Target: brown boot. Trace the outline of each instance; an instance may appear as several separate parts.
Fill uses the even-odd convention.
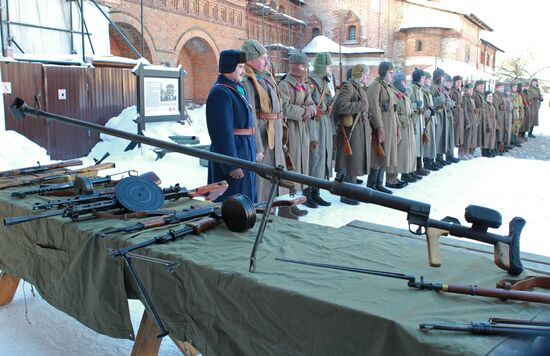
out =
[[[290,219],[298,220],[299,219],[297,215],[296,215],[292,212],[291,207],[279,207],[278,210],[278,216]]]

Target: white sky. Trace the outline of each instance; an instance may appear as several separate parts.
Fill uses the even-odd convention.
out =
[[[536,70],[550,65],[550,43],[545,35],[548,23],[550,10],[550,2],[537,0],[523,0],[519,2],[514,0],[443,0],[442,3],[458,6],[466,12],[473,13],[493,29],[493,33],[483,31],[480,36],[506,52],[497,54],[497,59],[503,59],[509,57],[517,57],[525,55],[531,52],[532,58],[530,69]],[[550,81],[550,67],[536,76]]]

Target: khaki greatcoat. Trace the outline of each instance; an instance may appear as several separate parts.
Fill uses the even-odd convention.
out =
[[[464,121],[464,104],[462,94],[457,88],[452,88],[449,93],[450,98],[455,102],[455,106],[452,112],[453,117],[454,133],[454,142],[455,146],[460,147],[464,146],[464,130],[465,126]]]
[[[309,88],[304,82],[300,82],[297,78],[288,73],[285,79],[279,83],[279,89],[282,95],[283,107],[283,113],[287,120],[289,141],[288,145],[290,156],[292,157],[296,172],[309,175],[309,153],[310,137],[306,121],[311,119],[304,120],[303,116],[306,110],[305,107],[309,107],[314,113],[315,107]],[[296,190],[303,190],[302,185],[296,183]]]
[[[410,99],[413,111],[413,117],[415,121],[415,125],[416,129],[415,134],[415,150],[417,157],[423,157],[423,146],[422,137],[424,129],[424,97],[420,85],[416,83],[413,83],[408,87],[406,92]]]
[[[332,177],[333,129],[332,120],[329,114],[329,106],[332,100],[332,96],[326,80],[321,77],[315,72],[311,72],[311,75],[305,80],[309,86],[314,104],[318,107],[320,115],[316,115],[314,119],[308,121],[307,123],[310,137],[310,141],[318,141],[317,147],[312,150],[310,146],[309,169],[309,175],[314,177],[326,179]]]
[[[371,164],[372,168],[376,169],[389,167],[397,165],[397,132],[398,122],[396,109],[397,109],[396,97],[392,89],[392,85],[377,77],[367,88],[367,96],[370,116],[374,122],[381,122],[385,132],[385,140],[381,144],[384,150],[385,155],[381,157],[377,156],[374,149],[371,152]]]
[[[398,121],[401,139],[397,145],[397,165],[394,167],[388,167],[387,172],[390,173],[409,173],[416,170],[416,153],[415,136],[416,124],[412,107],[411,101],[408,95],[399,91],[399,90],[393,87],[397,100],[397,107]]]

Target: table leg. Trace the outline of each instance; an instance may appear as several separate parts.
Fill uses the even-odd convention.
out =
[[[4,272],[0,273],[0,306],[8,304],[12,301],[20,281],[20,278],[10,275]]]
[[[149,318],[147,312],[144,311],[131,355],[133,356],[150,355],[158,355],[160,346],[162,340],[156,337],[161,332],[153,320]],[[200,353],[187,341],[183,342],[170,336],[181,352],[186,356],[198,356]]]

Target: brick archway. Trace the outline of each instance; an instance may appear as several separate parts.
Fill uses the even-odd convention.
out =
[[[209,91],[216,79],[218,74],[217,66],[219,57],[219,53],[213,39],[205,32],[199,29],[192,29],[185,32],[180,38],[176,46],[175,51],[178,55],[177,64],[181,64],[188,73],[185,83],[184,93],[185,99],[197,102],[205,102]]]
[[[141,34],[138,29],[141,27],[140,22],[134,18],[129,14],[122,12],[112,14],[112,19],[126,36],[137,50],[141,52]],[[110,24],[109,29],[111,52],[112,55],[136,59],[137,57],[118,33]],[[152,64],[157,62],[156,51],[153,40],[146,28],[145,27],[144,36],[145,43],[143,56]]]

